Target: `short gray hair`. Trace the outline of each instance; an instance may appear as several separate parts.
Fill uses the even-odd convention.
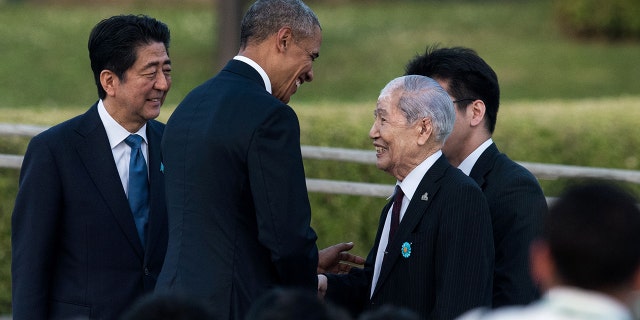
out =
[[[320,24],[316,15],[306,4],[299,0],[257,0],[248,10],[243,18],[241,25],[240,46],[242,49],[250,42],[259,43],[278,31],[283,27],[287,26],[291,27],[293,34],[302,38],[307,38],[312,36],[316,26],[320,29]]]
[[[453,103],[447,92],[434,80],[428,77],[417,75],[409,75],[396,78],[388,83],[382,90],[380,96],[389,96],[395,93],[400,93],[398,101],[398,107],[403,113],[408,123],[412,123],[421,118],[430,118],[434,129],[435,141],[445,144],[444,143],[451,132],[455,121],[455,113]]]

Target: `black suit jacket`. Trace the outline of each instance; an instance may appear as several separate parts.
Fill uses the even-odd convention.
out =
[[[354,269],[347,275],[327,275],[329,280],[327,298],[350,309],[354,313],[359,313],[363,307],[369,309],[388,304],[407,308],[416,312],[424,319],[451,319],[472,308],[491,305],[492,278],[494,258],[494,251],[490,217],[487,204],[481,191],[471,179],[449,164],[442,155],[427,172],[416,190],[384,258],[375,290],[369,298],[375,260],[381,258],[376,256],[385,219],[392,202],[388,203],[382,211],[375,243],[368,256],[364,269]],[[406,259],[401,252],[403,244],[409,244],[412,250]]]
[[[71,318],[116,319],[133,301],[144,293],[152,291],[164,259],[167,238],[166,209],[164,199],[164,185],[160,168],[160,143],[164,125],[155,121],[147,122],[147,135],[149,142],[150,209],[147,233],[147,243],[144,249],[138,237],[130,208],[120,180],[105,130],[95,104],[86,113],[51,128],[33,138],[26,152],[21,172],[19,189],[12,218],[12,294],[14,319],[67,319]]]
[[[492,218],[496,258],[493,292],[493,308],[507,305],[526,304],[538,298],[539,293],[531,278],[529,264],[529,246],[536,235],[540,230],[543,216],[547,211],[547,205],[545,197],[535,177],[526,169],[499,152],[495,144],[491,144],[482,154],[472,169],[470,175],[482,189],[488,202]]]
[[[265,90],[264,83],[258,72],[244,62],[231,60],[221,72],[190,92],[176,109],[168,121],[163,141],[167,202],[170,230],[168,250],[156,291],[171,291],[205,301],[212,307],[217,319],[243,319],[252,302],[271,288],[278,286],[303,287],[315,293],[317,289],[317,259],[316,235],[310,226],[310,211],[300,147],[298,119],[294,111]]]

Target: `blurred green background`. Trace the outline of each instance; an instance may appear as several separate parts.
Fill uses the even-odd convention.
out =
[[[554,13],[552,0],[484,1],[374,1],[316,0],[307,2],[318,15],[323,28],[321,56],[314,65],[315,81],[302,86],[290,103],[298,113],[302,131],[301,144],[374,150],[367,136],[379,90],[391,79],[401,75],[408,60],[424,51],[427,45],[473,47],[495,70],[501,83],[502,101],[494,139],[501,150],[517,161],[565,164],[639,170],[640,130],[637,125],[640,114],[640,42],[628,39],[611,40],[575,38],[564,33]],[[84,111],[97,99],[86,48],[90,29],[101,19],[119,13],[145,13],[166,22],[172,31],[171,53],[173,84],[160,119],[164,121],[189,90],[219,71],[214,62],[216,14],[213,3],[205,0],[167,1],[15,1],[0,1],[0,122],[52,125]],[[366,255],[373,241],[381,209],[386,199],[311,193],[313,226],[318,234],[320,248],[341,241],[356,241],[355,254]],[[0,314],[10,313],[10,217],[17,188],[18,170],[0,168]],[[394,179],[373,166],[314,160],[304,160],[307,177],[393,184]],[[24,154],[29,138],[1,136],[0,153]],[[546,196],[556,196],[572,180],[541,180]]]

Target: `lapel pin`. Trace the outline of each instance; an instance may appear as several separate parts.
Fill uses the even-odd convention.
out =
[[[402,245],[401,250],[402,256],[405,258],[409,258],[411,254],[411,244],[408,242],[404,242]]]
[[[424,201],[428,201],[429,197],[428,196],[428,192],[426,192],[421,196],[421,200]]]
[[[164,172],[164,165],[161,161],[160,168],[160,170],[163,174]]]

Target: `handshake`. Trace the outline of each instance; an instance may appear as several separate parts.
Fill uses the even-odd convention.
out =
[[[317,271],[318,275],[318,294],[321,299],[325,295],[327,288],[327,278],[323,273],[345,274],[349,272],[352,267],[364,267],[365,259],[359,256],[354,255],[348,252],[354,245],[352,241],[347,243],[341,243],[319,250],[319,258]]]

